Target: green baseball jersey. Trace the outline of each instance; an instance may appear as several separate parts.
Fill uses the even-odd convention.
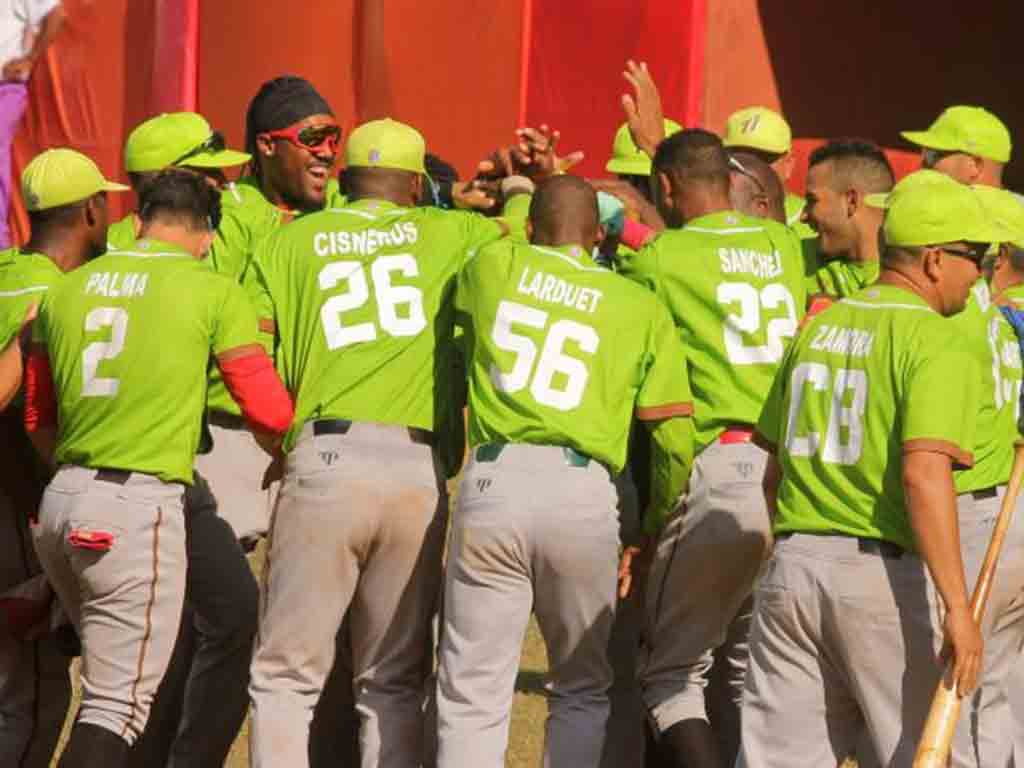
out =
[[[620,472],[626,460],[629,432],[634,410],[640,420],[692,414],[693,407],[686,369],[686,356],[669,313],[653,294],[597,265],[579,246],[551,248],[504,240],[482,250],[468,262],[459,277],[455,304],[469,341],[469,440],[471,447],[489,443],[520,443],[569,446],[605,464],[614,475]]]
[[[765,404],[756,431],[774,447],[783,472],[774,527],[776,532],[834,533],[890,541],[910,551],[915,549],[902,483],[903,452],[916,449],[947,453],[957,466],[971,466],[979,380],[974,360],[957,338],[954,322],[938,314],[919,296],[896,286],[876,285],[835,304],[810,320],[788,353]]]
[[[308,215],[270,235],[256,251],[250,285],[260,317],[273,318],[278,340],[275,355],[278,370],[295,401],[295,421],[284,442],[290,451],[304,422],[318,419],[341,418],[438,430],[451,416],[453,324],[452,296],[457,271],[473,249],[501,236],[499,224],[477,214],[423,207],[405,208],[379,200],[361,200],[347,206]]]
[[[190,483],[205,399],[205,385],[210,356],[257,343],[257,317],[242,288],[232,280],[216,274],[187,253],[167,243],[143,239],[130,251],[111,251],[64,276],[48,293],[33,328],[33,337],[47,348],[57,394],[58,410],[57,463],[137,471],[154,475],[165,481]]]
[[[236,182],[229,184],[222,193],[222,219],[207,261],[214,270],[242,283],[256,248],[266,237],[288,223],[307,214],[278,208],[265,197],[255,177],[243,177]],[[219,369],[214,368],[211,372],[208,402],[209,409],[237,415],[241,414],[238,406],[231,397],[223,383]],[[346,199],[341,195],[337,180],[332,178],[328,182],[325,199],[325,207],[341,207]],[[270,337],[262,336],[261,340],[269,352]]]
[[[1004,484],[1008,481],[1013,461],[1013,444],[1017,438],[1017,421],[1021,384],[1021,361],[1020,346],[1011,326],[1005,319],[992,299],[988,284],[980,279],[972,288],[965,310],[951,319],[956,326],[955,336],[967,353],[973,356],[979,379],[973,467],[955,474],[955,485],[959,494]]]
[[[822,264],[814,273],[808,285],[808,294],[823,294],[830,297],[843,298],[853,295],[876,281],[880,271],[879,261],[853,262],[841,259],[833,259]]]
[[[0,251],[0,348],[5,347],[18,331],[31,304],[41,302],[49,288],[59,280],[63,274],[57,266],[47,257],[37,253],[23,252],[16,248]]]
[[[783,224],[727,210],[694,219],[681,229],[666,230],[633,257],[620,262],[621,273],[651,288],[667,305],[687,351],[689,376],[694,396],[698,452],[713,441],[731,425],[754,425],[783,354],[805,313],[804,268],[799,239]]]
[[[803,197],[791,193],[787,193],[784,200],[784,206],[786,217],[786,224],[802,239],[813,239],[817,238],[817,233],[807,224],[800,219],[806,205],[806,201]]]

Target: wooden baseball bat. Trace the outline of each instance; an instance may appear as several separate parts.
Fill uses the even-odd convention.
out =
[[[952,679],[952,658],[948,663],[934,695],[932,703],[913,762],[913,768],[943,768],[947,766],[951,743],[958,719],[961,702]],[[1013,514],[1024,473],[1024,443],[1016,443],[1012,470],[992,536],[971,600],[971,611],[973,619],[980,624],[985,611],[992,586],[995,570]]]

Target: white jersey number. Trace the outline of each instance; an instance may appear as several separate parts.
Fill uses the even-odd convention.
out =
[[[727,282],[718,285],[717,300],[721,305],[739,304],[739,313],[727,315],[724,330],[724,342],[729,362],[740,365],[777,362],[781,360],[784,350],[784,340],[793,336],[797,329],[796,305],[790,291],[780,283],[767,284],[759,291],[751,284],[740,282]],[[744,344],[743,334],[757,334],[762,328],[762,310],[776,310],[781,305],[786,309],[786,316],[769,319],[764,327],[766,344],[750,346]]]
[[[91,310],[85,317],[85,332],[95,332],[107,327],[111,328],[110,341],[94,342],[86,346],[83,352],[83,373],[81,397],[112,397],[117,395],[119,388],[119,378],[97,377],[97,371],[100,361],[113,359],[122,352],[125,340],[128,318],[126,310],[119,308],[102,307]]]
[[[593,328],[567,319],[558,320],[552,324],[543,344],[535,371],[534,363],[537,358],[537,346],[532,339],[514,332],[512,327],[515,323],[539,330],[546,328],[549,316],[547,312],[510,301],[502,301],[499,306],[491,337],[497,347],[516,355],[511,371],[503,372],[494,364],[490,371],[491,379],[499,391],[513,393],[522,390],[529,384],[531,394],[537,402],[562,411],[573,410],[581,403],[589,375],[589,371],[583,361],[564,354],[564,347],[567,340],[576,343],[583,351],[592,355],[596,352],[600,340]],[[560,389],[555,389],[554,382],[556,374],[565,375],[565,386]]]
[[[863,420],[868,392],[868,381],[864,370],[838,369],[833,372],[825,364],[809,362],[796,366],[791,377],[791,399],[787,423],[785,445],[791,456],[809,457],[820,451],[822,460],[828,463],[847,465],[854,464],[860,459],[863,448]],[[820,433],[811,431],[804,435],[797,435],[797,423],[807,386],[818,392],[826,392],[831,386],[832,392],[828,423],[823,445]],[[842,440],[842,431],[846,428],[846,439]]]
[[[424,311],[422,291],[411,285],[397,286],[392,283],[393,274],[397,273],[406,278],[413,278],[419,275],[417,262],[410,253],[377,257],[369,267],[377,304],[379,327],[392,336],[415,336],[427,327]],[[365,265],[354,261],[340,261],[327,264],[319,273],[318,282],[321,290],[331,290],[343,280],[348,280],[348,290],[325,301],[320,312],[328,348],[334,350],[356,343],[372,341],[377,338],[377,326],[372,321],[345,326],[342,321],[342,314],[363,306],[370,297]],[[406,307],[401,313],[398,307]]]

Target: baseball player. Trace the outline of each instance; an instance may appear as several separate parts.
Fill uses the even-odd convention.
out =
[[[980,376],[977,420],[975,426],[974,467],[955,474],[959,528],[967,582],[972,587],[977,581],[1011,471],[1014,442],[1019,439],[1018,422],[1022,371],[1020,345],[993,298],[994,285],[982,278],[973,286],[965,310],[952,318],[964,346],[975,358]],[[952,765],[958,768],[1010,765],[1012,750],[1011,721],[1006,682],[1018,664],[1024,636],[1024,499],[1018,499],[984,620],[981,626],[986,646],[978,690],[964,706],[953,745]],[[987,212],[1014,234],[1013,240],[1000,248],[997,258],[1007,263],[1024,243],[1024,207],[1011,193],[991,187],[975,186],[975,191]]]
[[[198,263],[210,246],[219,215],[219,195],[195,174],[173,169],[159,174],[144,188],[140,204],[141,232],[134,251],[112,251],[67,275],[48,292],[33,328],[35,342],[26,370],[26,427],[40,453],[59,467],[45,494],[32,537],[43,569],[72,620],[82,642],[82,700],[61,767],[125,765],[129,746],[145,726],[152,697],[167,665],[180,619],[185,587],[185,525],[182,496],[193,480],[192,462],[199,436],[207,363],[212,354],[253,427],[271,449],[292,418],[291,402],[258,342],[257,318],[241,287]],[[32,190],[43,200],[53,193],[43,175]]]
[[[584,181],[564,175],[541,184],[530,206],[531,245],[511,241],[484,249],[469,262],[459,278],[456,303],[469,339],[469,439],[471,450],[449,546],[438,676],[439,766],[503,766],[514,678],[530,610],[536,614],[549,649],[551,694],[544,763],[596,767],[601,759],[611,674],[606,652],[615,609],[618,532],[613,476],[622,470],[633,411],[654,432],[656,488],[645,523],[652,532],[674,507],[686,481],[692,454],[692,427],[688,417],[693,409],[687,379],[679,373],[686,358],[668,313],[656,298],[597,266],[587,255],[600,237],[595,193]],[[623,308],[629,306],[630,322],[623,325]],[[486,610],[487,605],[502,606],[499,614]]]
[[[422,758],[424,681],[429,670],[430,623],[438,596],[446,505],[442,468],[435,448],[438,426],[450,417],[451,293],[456,272],[470,250],[502,235],[504,226],[474,214],[413,206],[422,194],[424,143],[418,131],[390,119],[366,123],[351,133],[346,146],[346,185],[351,204],[303,217],[266,240],[252,261],[262,322],[277,329],[277,366],[296,399],[296,419],[285,441],[284,476],[271,530],[264,605],[250,683],[253,711],[250,751],[254,766],[306,766],[308,728],[312,711],[333,661],[337,628],[348,611],[356,703],[361,721],[361,758],[363,766],[416,766]]]
[[[1012,145],[1009,131],[999,118],[982,108],[971,106],[952,106],[943,111],[926,131],[901,131],[903,138],[921,148],[923,167],[942,172],[965,184],[981,184],[1001,188],[1004,167],[1010,160]]]
[[[250,154],[227,149],[223,135],[213,130],[205,118],[194,112],[163,113],[145,121],[133,129],[126,140],[123,153],[124,163],[133,189],[138,196],[144,184],[158,172],[169,167],[187,168],[205,176],[218,190],[228,185],[224,169],[238,166],[250,161]],[[133,247],[141,225],[139,214],[132,212],[122,219],[110,225],[107,236],[109,249],[124,249]]]
[[[723,142],[728,149],[755,152],[771,165],[783,183],[789,180],[795,166],[795,159],[792,153],[792,135],[791,128],[782,115],[766,107],[754,106],[735,111],[727,119]],[[785,199],[786,223],[793,228],[802,239],[815,238],[815,232],[808,228],[802,218],[805,202],[800,196],[787,192]]]
[[[638,147],[634,141],[628,121],[621,124],[614,136],[612,154],[605,167],[608,172],[613,173],[621,180],[628,182],[642,195],[649,196],[649,178],[651,174],[651,157]],[[670,136],[682,130],[682,126],[673,120],[664,119],[664,136]]]
[[[876,145],[860,140],[843,139],[831,141],[811,152],[806,183],[806,203],[801,219],[818,235],[818,251],[825,262],[808,278],[808,294],[832,297],[847,296],[874,282],[879,272],[879,232],[882,221],[882,211],[865,203],[865,196],[883,194],[892,189],[895,175],[884,153]]]
[[[973,690],[982,658],[982,634],[971,616],[958,533],[953,468],[971,466],[980,377],[966,345],[955,343],[957,324],[945,318],[963,310],[987,245],[1004,237],[970,189],[947,179],[942,184],[911,184],[893,192],[883,226],[887,248],[878,282],[812,318],[784,361],[757,426],[759,440],[773,451],[764,483],[774,517],[775,549],[757,590],[743,711],[741,767],[836,765],[852,750],[864,723],[882,765],[909,765],[941,670],[940,648],[945,643],[953,654],[955,683],[965,693]]]
[[[738,741],[738,708],[745,665],[745,623],[749,618],[748,598],[770,544],[769,521],[760,482],[767,454],[751,442],[753,427],[784,350],[803,317],[805,302],[800,240],[786,226],[767,219],[755,219],[733,210],[729,199],[730,165],[721,140],[709,131],[685,130],[659,143],[654,159],[658,207],[670,228],[620,267],[623,274],[651,288],[668,306],[688,353],[688,370],[695,400],[696,458],[683,514],[672,518],[659,537],[647,593],[646,646],[641,663],[641,686],[664,752],[689,765],[724,765],[732,762]],[[704,691],[716,648],[725,684],[706,704]],[[708,723],[708,708],[712,708],[718,739]]]
[[[66,148],[44,152],[27,165],[22,176],[23,196],[30,213],[31,237],[24,246],[0,252],[0,328],[19,329],[31,309],[62,276],[103,252],[107,221],[106,192],[128,189],[105,179],[91,159]],[[33,642],[17,642],[0,629],[0,717],[0,764],[7,766],[48,766],[62,728],[70,698],[68,660],[59,650],[52,634]],[[37,511],[45,480],[24,431],[20,404],[0,416],[3,480],[0,486],[0,594],[20,587],[42,572],[31,546],[28,518]],[[20,373],[22,348],[16,335],[9,348]],[[20,374],[13,391],[20,386]]]
[[[786,214],[784,206],[785,192],[778,175],[769,164],[756,154],[742,151],[729,152],[730,172],[730,198],[733,208],[749,216],[757,218],[768,218],[781,223],[786,224]]]
[[[231,527],[217,515],[217,506],[204,480],[199,478],[187,492],[186,537],[189,566],[182,624],[172,660],[153,702],[145,730],[132,746],[128,764],[135,766],[178,764],[222,766],[247,711],[247,676],[258,615],[258,587]],[[141,194],[142,187],[164,168],[179,167],[200,174],[218,190],[226,184],[224,169],[248,162],[250,155],[225,148],[223,137],[195,112],[162,114],[141,123],[130,134],[124,146],[124,163],[137,196]],[[141,226],[139,213],[132,213],[108,229],[108,248],[132,250]]]

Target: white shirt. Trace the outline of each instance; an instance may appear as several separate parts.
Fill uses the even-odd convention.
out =
[[[0,0],[0,67],[9,61],[26,55],[31,49],[31,44],[41,23],[48,13],[60,4],[61,0]]]

